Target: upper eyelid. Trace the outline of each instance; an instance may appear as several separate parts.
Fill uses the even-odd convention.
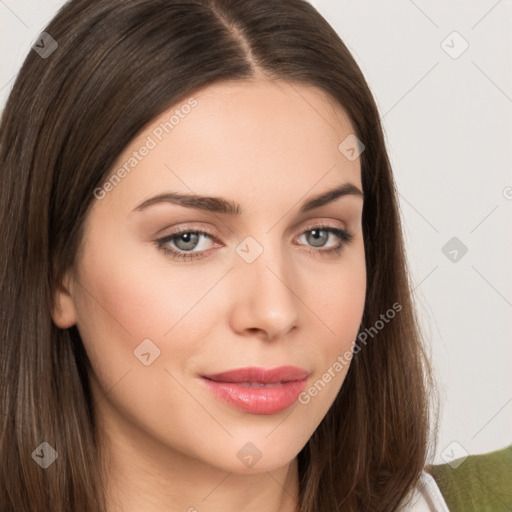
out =
[[[332,220],[321,220],[311,221],[305,224],[302,222],[298,224],[304,224],[299,230],[301,234],[309,230],[322,226],[337,229],[346,230],[348,222],[340,220],[330,219]],[[212,232],[207,228],[195,226],[191,223],[183,223],[173,231],[166,235],[161,236],[160,238],[165,238],[182,233],[193,232],[201,232],[207,234],[213,238],[217,238],[217,235]],[[289,231],[297,232],[298,228],[295,226],[286,231]],[[159,231],[165,231],[163,229]]]
[[[193,226],[189,227],[185,226],[185,227],[176,229],[176,230],[166,235],[159,237],[158,240],[166,240],[180,235],[181,234],[193,232],[198,233],[202,235],[206,235],[214,241],[220,241],[218,236],[208,231],[207,229],[194,227]],[[344,231],[348,231],[345,226],[333,225],[324,221],[320,221],[315,223],[309,224],[299,230],[298,236],[302,235],[305,233],[314,229],[326,229],[330,228]]]

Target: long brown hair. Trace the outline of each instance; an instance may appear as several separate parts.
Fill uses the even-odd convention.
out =
[[[15,82],[2,117],[0,155],[1,325],[0,354],[1,375],[0,502],[1,512],[91,512],[105,509],[94,413],[87,377],[89,364],[76,327],[58,329],[51,320],[54,292],[65,271],[73,266],[87,213],[94,199],[94,191],[108,176],[115,159],[138,132],[158,115],[190,94],[215,82],[248,80],[256,76],[315,86],[327,92],[347,112],[365,151],[360,155],[364,196],[363,225],[367,275],[366,302],[359,346],[335,403],[298,456],[301,512],[355,511],[392,512],[413,488],[430,455],[429,426],[437,430],[437,418],[433,425],[429,399],[433,389],[432,373],[417,325],[405,256],[395,187],[376,104],[359,67],[335,31],[309,3],[299,0],[74,0],[66,4],[44,30],[57,44],[46,38],[40,46],[47,54],[31,49]],[[58,462],[43,470],[32,460],[33,451],[45,440],[58,452]],[[378,329],[382,315],[396,304],[394,318]]]

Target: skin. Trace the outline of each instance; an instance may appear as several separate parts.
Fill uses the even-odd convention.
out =
[[[213,511],[295,511],[298,494],[297,456],[333,403],[348,370],[348,363],[305,405],[298,403],[277,414],[261,415],[238,411],[209,392],[198,375],[249,366],[272,367],[294,365],[309,370],[308,388],[326,372],[341,354],[352,350],[364,309],[366,277],[361,219],[363,197],[350,194],[300,216],[298,209],[307,199],[348,182],[362,190],[360,160],[349,161],[338,149],[338,144],[355,131],[343,109],[322,91],[310,86],[257,80],[213,85],[194,94],[197,104],[102,200],[95,199],[88,215],[79,256],[57,291],[53,320],[59,328],[77,325],[92,367],[90,377],[105,466],[109,512]],[[145,200],[165,191],[223,197],[238,202],[245,212],[239,216],[214,213],[163,202],[139,211],[133,210]],[[175,260],[152,242],[183,227],[210,232],[212,238],[202,237],[191,251],[205,256],[194,260]],[[157,118],[140,133],[119,156],[111,172],[115,172],[186,99]],[[331,233],[315,243],[310,230],[322,223],[349,231],[354,236],[339,254],[319,254],[344,242]],[[144,339],[151,339],[161,354],[147,367],[133,353]],[[264,251],[249,264],[235,250],[250,235]],[[236,455],[249,441],[261,452],[261,459],[249,468]],[[175,238],[168,246],[186,253],[187,245]]]

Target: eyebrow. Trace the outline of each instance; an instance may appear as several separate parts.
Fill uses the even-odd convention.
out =
[[[243,212],[243,208],[236,202],[220,197],[199,196],[192,194],[168,193],[163,193],[150,198],[146,200],[132,211],[141,211],[153,205],[161,203],[167,203],[176,204],[184,207],[198,209],[221,214],[234,215],[240,216]],[[307,200],[300,208],[299,213],[302,214],[323,206],[328,204],[344,196],[359,196],[364,199],[364,193],[357,187],[350,183],[345,183],[336,188],[317,195]]]

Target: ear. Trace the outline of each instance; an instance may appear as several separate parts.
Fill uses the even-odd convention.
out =
[[[51,315],[54,323],[61,329],[66,329],[76,324],[77,320],[77,313],[74,300],[72,294],[72,280],[70,275],[66,274],[62,282],[57,287],[54,293],[54,307]]]

